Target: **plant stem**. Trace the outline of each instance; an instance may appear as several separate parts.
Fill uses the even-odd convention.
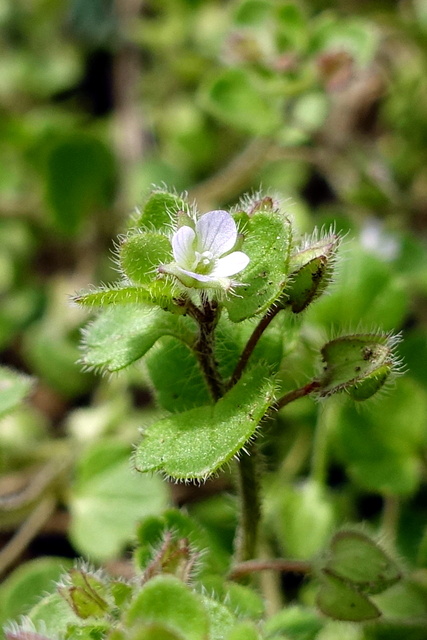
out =
[[[191,303],[188,307],[189,314],[198,322],[199,334],[194,347],[194,351],[198,360],[213,400],[216,402],[224,393],[225,389],[223,381],[218,370],[217,364],[214,353],[214,331],[219,319],[220,309],[216,302],[204,299],[202,308],[197,307]]]
[[[387,543],[392,549],[395,544],[400,514],[400,504],[397,496],[388,495],[384,496],[381,526],[381,531]]]
[[[279,558],[272,559],[251,560],[238,563],[231,570],[228,577],[232,580],[235,580],[245,575],[256,572],[270,570],[274,570],[282,572],[305,574],[310,574],[312,571],[312,565],[310,562],[299,560],[291,560]]]
[[[242,457],[239,461],[238,467],[239,475],[239,491],[241,503],[241,517],[237,542],[237,550],[236,555],[239,562],[244,562],[255,557],[257,544],[259,523],[261,516],[261,509],[259,493],[258,460],[257,452],[254,443],[250,451],[250,455]],[[279,409],[293,401],[310,394],[319,388],[319,382],[315,380],[302,387],[286,394],[274,404],[274,409]]]
[[[190,200],[196,200],[202,208],[211,208],[211,204],[215,202],[231,200],[240,192],[244,191],[265,161],[268,153],[271,149],[273,144],[273,139],[266,137],[252,139],[247,146],[233,157],[227,165],[216,174],[194,187],[190,191],[189,196]]]
[[[320,388],[320,384],[318,380],[313,380],[302,387],[291,391],[284,395],[274,404],[273,408],[277,410],[282,408],[292,402],[300,398],[308,395],[314,392]]]
[[[337,415],[336,413],[339,409],[337,403],[331,400],[325,406],[323,411],[319,412],[316,424],[312,451],[311,470],[310,474],[311,478],[320,484],[326,484],[328,466],[328,442],[330,427],[337,422]]]
[[[29,543],[34,539],[46,522],[54,512],[56,505],[56,501],[55,497],[48,495],[39,502],[8,543],[4,546],[0,552],[0,575],[7,571],[25,550]]]
[[[281,307],[279,306],[274,308],[269,309],[265,315],[263,316],[251,335],[241,355],[230,380],[228,387],[230,388],[234,386],[240,378],[257,344],[263,333],[281,309]]]
[[[238,485],[241,505],[240,506],[240,517],[239,530],[237,540],[236,557],[239,562],[243,562],[251,559],[255,557],[258,537],[258,531],[261,514],[261,507],[259,495],[259,477],[257,468],[258,456],[254,443],[251,446],[250,455],[243,454],[238,463]]]

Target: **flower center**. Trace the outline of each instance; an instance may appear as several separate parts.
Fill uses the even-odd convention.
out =
[[[203,274],[207,274],[211,271],[214,264],[214,257],[212,252],[208,250],[201,252],[195,251],[195,260],[193,268],[198,273]]]

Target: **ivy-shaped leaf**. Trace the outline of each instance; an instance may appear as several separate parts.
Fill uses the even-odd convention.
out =
[[[162,408],[173,413],[177,413],[207,404],[211,401],[209,391],[193,351],[184,344],[173,337],[165,336],[147,356],[146,361],[149,374],[155,390],[156,399]]]
[[[274,384],[265,365],[259,364],[251,370],[245,373],[237,384],[214,405],[200,407],[162,419],[147,430],[136,452],[134,460],[137,470],[144,471],[160,470],[169,476],[179,480],[194,479],[206,479],[234,456],[255,433],[261,419],[274,401]]]
[[[84,331],[84,352],[81,360],[83,364],[90,368],[98,368],[111,372],[123,369],[143,356],[154,345],[157,340],[165,335],[171,335],[181,340],[188,345],[192,345],[194,338],[194,324],[192,320],[183,316],[178,317],[156,308],[148,308],[141,305],[129,305],[117,307],[110,307],[101,313],[89,327]]]
[[[164,190],[159,189],[152,192],[141,209],[138,217],[135,222],[135,226],[139,228],[153,228],[159,231],[170,230],[171,222],[172,217],[176,217],[176,213],[180,210],[188,211],[188,204],[179,196]]]
[[[236,291],[238,295],[229,298],[225,304],[232,322],[239,322],[256,314],[265,311],[280,295],[285,285],[290,246],[290,229],[288,220],[283,216],[273,212],[258,212],[248,218],[247,226],[244,231],[245,239],[243,250],[250,258],[249,266],[238,276],[243,285],[238,287]]]
[[[145,285],[153,281],[156,276],[156,268],[161,264],[165,264],[170,262],[172,258],[172,250],[170,241],[166,236],[159,233],[141,233],[127,236],[121,243],[119,253],[121,266],[123,271],[129,279],[137,284]]]
[[[139,622],[164,624],[175,633],[189,640],[204,640],[208,633],[208,617],[203,607],[201,597],[192,591],[178,579],[172,576],[159,576],[149,580],[131,604],[127,613],[127,624],[131,627]]]
[[[92,290],[82,291],[73,296],[72,301],[82,306],[93,307],[100,307],[114,305],[147,304],[160,307],[164,310],[170,311],[179,315],[185,313],[185,306],[177,304],[179,297],[179,292],[170,280],[163,279],[154,281],[145,286],[134,286],[127,283],[121,283],[116,285],[100,287]]]
[[[324,570],[322,573],[321,584],[317,600],[317,605],[324,614],[336,620],[360,622],[374,619],[379,617],[381,613],[374,603],[363,594],[347,582],[335,576]]]

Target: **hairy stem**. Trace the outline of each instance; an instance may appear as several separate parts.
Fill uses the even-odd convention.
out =
[[[199,332],[194,348],[194,351],[198,360],[213,400],[216,401],[224,394],[225,389],[223,381],[218,370],[214,352],[215,340],[214,331],[219,319],[220,309],[216,302],[205,299],[201,309],[192,304],[189,305],[189,314],[198,322]]]
[[[278,558],[272,559],[252,560],[241,562],[235,565],[231,570],[228,577],[232,580],[236,580],[243,576],[256,572],[271,570],[275,570],[281,572],[304,574],[310,574],[312,571],[312,566],[310,562],[299,560],[293,560]]]
[[[259,493],[258,457],[255,445],[251,445],[250,455],[243,455],[238,464],[238,485],[241,504],[240,519],[236,550],[236,557],[239,562],[243,562],[254,558],[256,554],[259,524],[261,516],[261,507]]]
[[[263,333],[280,310],[281,312],[281,307],[277,307],[273,308],[270,308],[262,318],[255,328],[246,345],[241,355],[233,373],[228,386],[230,388],[234,386],[240,378],[257,344]]]
[[[291,391],[284,395],[273,405],[273,409],[278,410],[282,408],[292,402],[302,397],[304,397],[316,391],[320,388],[320,384],[318,380],[313,380],[302,387]]]

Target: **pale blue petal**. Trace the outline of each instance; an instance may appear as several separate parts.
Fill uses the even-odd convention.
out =
[[[173,236],[172,241],[173,256],[177,264],[181,266],[190,266],[194,263],[195,257],[194,246],[195,232],[190,226],[181,226]]]
[[[248,264],[250,260],[248,256],[244,252],[236,251],[218,260],[211,274],[215,278],[229,277],[243,270]]]
[[[178,266],[177,270],[182,273],[193,278],[194,279],[200,282],[209,282],[214,281],[218,278],[212,276],[211,274],[207,275],[206,274],[204,275],[200,274],[181,268]]]
[[[214,257],[218,257],[232,250],[236,243],[237,239],[237,230],[235,222],[231,215],[227,212],[222,210],[214,210],[203,215],[196,223],[197,246],[198,252],[211,251]]]

